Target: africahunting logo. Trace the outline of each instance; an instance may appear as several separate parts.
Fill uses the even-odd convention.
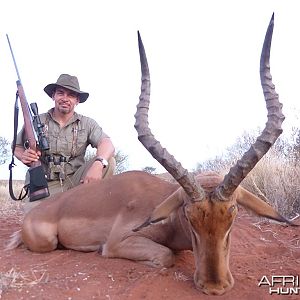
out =
[[[260,287],[268,287],[268,291],[270,295],[300,295],[299,275],[293,276],[295,275],[274,275],[267,277],[269,276],[263,275],[258,285]]]

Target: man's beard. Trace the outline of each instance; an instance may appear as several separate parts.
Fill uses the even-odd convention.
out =
[[[60,106],[58,107],[60,112],[63,114],[67,114],[71,112],[72,110],[73,109],[69,106],[64,107]]]

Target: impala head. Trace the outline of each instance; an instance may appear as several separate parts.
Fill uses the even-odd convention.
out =
[[[275,91],[270,72],[269,63],[270,49],[274,23],[274,16],[272,16],[266,34],[261,54],[260,67],[261,83],[266,103],[268,120],[264,129],[256,141],[224,178],[212,173],[195,176],[182,167],[154,137],[148,125],[148,113],[150,97],[150,75],[144,47],[140,35],[138,35],[142,75],[142,83],[140,100],[137,106],[135,127],[140,141],[152,155],[177,181],[181,187],[154,210],[152,214],[146,222],[135,230],[166,218],[177,208],[184,205],[184,212],[191,235],[196,268],[194,279],[196,287],[207,294],[222,294],[231,288],[234,283],[229,267],[230,232],[237,213],[237,203],[249,208],[257,214],[280,221],[288,222],[270,206],[249,192],[239,186],[241,182],[267,152],[282,132],[281,125],[284,117],[281,110],[282,106]]]
[[[197,288],[207,294],[222,294],[231,288],[234,283],[229,267],[230,232],[235,218],[237,214],[237,204],[235,194],[231,196],[225,201],[220,201],[213,191],[216,186],[223,180],[218,175],[210,175],[207,179],[213,180],[208,188],[201,180],[201,178],[197,178],[198,183],[202,186],[205,192],[203,200],[185,203],[185,216],[189,222],[195,260],[195,265],[196,269],[194,275],[194,281]]]

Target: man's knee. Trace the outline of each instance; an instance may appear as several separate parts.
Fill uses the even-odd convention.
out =
[[[107,168],[105,168],[105,171],[102,177],[103,178],[108,178],[114,175],[116,166],[116,161],[114,157],[113,157],[109,159]]]

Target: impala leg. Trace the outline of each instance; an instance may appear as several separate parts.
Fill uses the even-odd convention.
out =
[[[102,251],[102,255],[107,257],[114,258],[112,257],[125,258],[131,260],[140,262],[144,264],[149,265],[153,267],[170,267],[174,264],[175,260],[173,252],[168,248],[153,241],[147,238],[139,236],[131,236],[122,241],[110,243],[109,241],[104,245]]]
[[[58,244],[56,225],[43,222],[33,222],[30,218],[26,218],[24,222],[22,228],[22,239],[24,243],[31,251],[38,252],[47,252],[55,250],[57,248]]]

